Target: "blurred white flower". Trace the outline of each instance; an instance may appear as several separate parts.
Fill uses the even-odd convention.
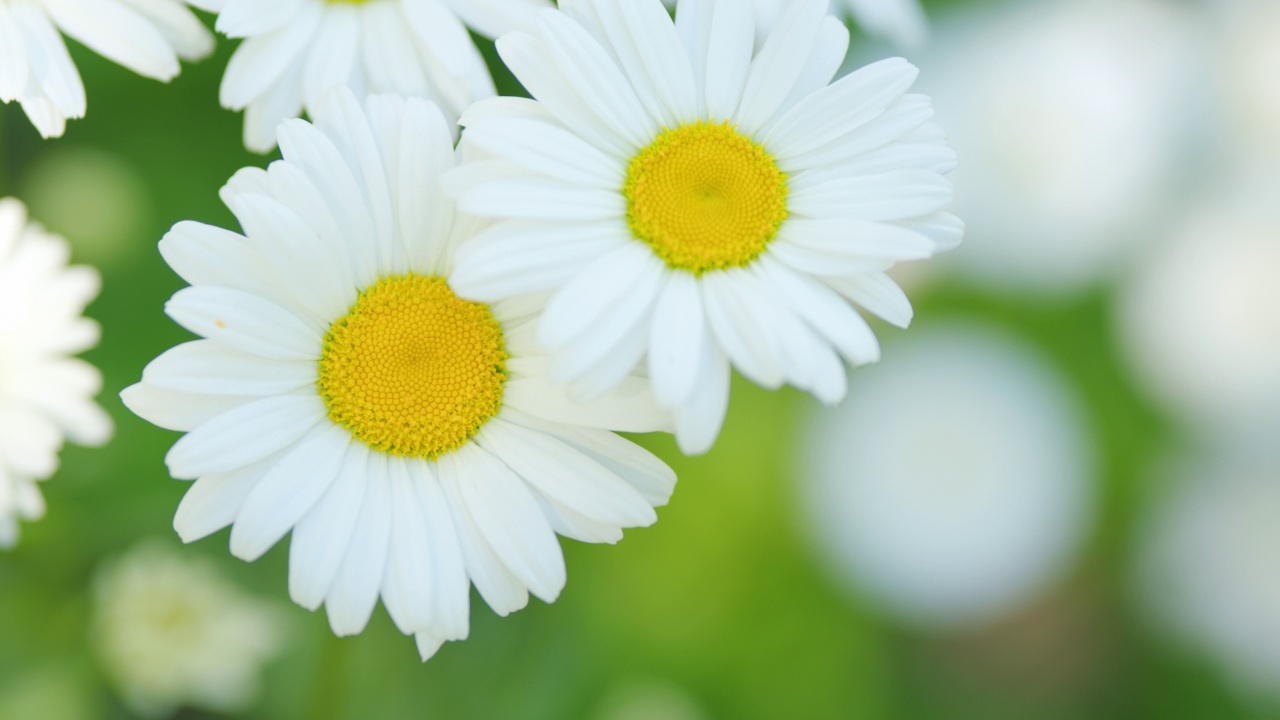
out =
[[[1056,292],[1075,291],[1122,268],[1139,247],[1145,226],[1164,209],[1185,129],[1203,101],[1188,95],[1196,51],[1185,10],[1157,0],[1057,0],[1046,3],[1007,3],[940,23],[931,54],[921,59],[926,91],[934,96],[940,121],[947,127],[961,161],[956,177],[956,211],[968,222],[970,242],[951,259],[960,268],[989,287]]]
[[[1172,631],[1181,641],[1210,656],[1243,691],[1280,693],[1280,564],[1276,550],[1280,545],[1280,454],[1255,449],[1219,451],[1219,455],[1182,467],[1171,467],[1173,475],[1160,478],[1165,494],[1156,501],[1139,542],[1139,597],[1143,616],[1154,618],[1159,629]]]
[[[851,382],[848,401],[837,409],[820,411],[807,426],[805,483],[807,519],[833,571],[892,615],[923,626],[956,626],[989,620],[1029,599],[1059,577],[1074,557],[1091,523],[1093,507],[1093,450],[1075,395],[1037,353],[999,332],[965,324],[919,329],[909,340],[887,347],[885,364],[859,371]]]
[[[1216,47],[1212,56],[1216,60],[1217,86],[1222,94],[1226,125],[1225,132],[1234,160],[1247,166],[1257,164],[1274,164],[1280,153],[1280,56],[1280,4],[1270,0],[1218,0],[1212,5],[1217,11]]]
[[[262,667],[279,652],[285,640],[276,608],[249,596],[224,578],[209,559],[177,554],[158,543],[143,544],[102,567],[95,578],[93,624],[95,648],[104,670],[110,677],[126,704],[139,715],[162,718],[185,706],[220,712],[233,712],[250,706],[260,693]]]
[[[531,27],[538,8],[552,7],[549,0],[214,0],[191,0],[192,4],[218,14],[216,29],[229,37],[245,39],[230,60],[221,88],[221,104],[235,110],[245,110],[245,145],[252,150],[265,153],[276,146],[276,128],[279,122],[315,108],[326,91],[341,85],[349,86],[360,99],[367,94],[388,93],[431,99],[445,112],[450,128],[470,103],[497,94],[487,65],[469,35],[468,27],[493,38],[514,29]]]
[[[54,474],[64,438],[83,445],[101,445],[109,439],[113,428],[110,419],[91,399],[102,389],[100,371],[82,360],[68,357],[97,345],[100,329],[95,322],[81,316],[86,305],[99,293],[100,281],[97,272],[87,267],[66,267],[70,252],[66,241],[29,222],[24,206],[14,199],[0,199],[0,547],[9,547],[18,540],[18,520],[35,520],[42,516],[46,507],[35,483]]]
[[[1150,255],[1142,271],[1126,290],[1119,319],[1122,343],[1137,370],[1135,377],[1189,424],[1211,433],[1224,433],[1280,418],[1280,223],[1280,180],[1267,183],[1251,176],[1221,190],[1222,197],[1193,212],[1157,253]]]
[[[62,136],[67,120],[83,117],[86,110],[85,88],[60,33],[65,33],[99,54],[143,76],[167,82],[180,73],[179,59],[198,60],[213,50],[213,36],[181,0],[0,0],[0,102],[19,101],[32,123],[44,138]]]

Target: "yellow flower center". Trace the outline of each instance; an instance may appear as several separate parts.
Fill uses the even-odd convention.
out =
[[[348,314],[331,325],[319,364],[318,389],[328,408],[329,417],[371,448],[402,457],[435,459],[464,445],[502,406],[506,353],[502,331],[487,306],[458,299],[442,278],[411,274],[387,277],[364,291]]]
[[[764,251],[788,216],[786,200],[788,195],[787,175],[780,171],[772,155],[728,123],[696,122],[665,131],[630,161],[623,193],[628,203],[627,219],[633,236],[647,244],[671,267],[700,275],[709,271],[747,265]]]

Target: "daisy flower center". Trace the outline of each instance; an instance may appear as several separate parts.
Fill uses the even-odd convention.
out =
[[[628,206],[627,219],[633,236],[647,244],[671,267],[699,275],[712,270],[746,266],[766,249],[787,217],[788,179],[765,149],[737,131],[731,124],[699,121],[663,131],[657,138],[630,161],[623,192]]]
[[[318,390],[327,405],[329,417],[371,448],[402,457],[435,459],[462,446],[501,408],[507,356],[502,330],[487,306],[458,299],[443,278],[410,274],[385,278],[363,292],[348,315],[333,323],[326,335],[319,370]]]

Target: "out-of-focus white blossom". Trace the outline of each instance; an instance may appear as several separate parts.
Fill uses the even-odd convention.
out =
[[[1243,692],[1280,694],[1280,566],[1276,549],[1280,544],[1280,453],[1256,448],[1219,450],[1218,455],[1171,468],[1172,474],[1161,476],[1157,486],[1163,493],[1154,506],[1139,544],[1139,596],[1143,616],[1154,618],[1161,629],[1170,631],[1188,646],[1209,656]]]
[[[812,417],[801,450],[805,456],[806,525],[813,527],[820,551],[836,575],[891,614],[924,627],[955,626],[985,621],[1017,606],[1057,579],[1072,561],[1091,523],[1093,506],[1093,450],[1076,397],[1058,374],[1035,352],[1000,332],[966,324],[921,328],[909,339],[886,348],[885,362],[855,374],[845,404]]]
[[[11,198],[0,200],[0,549],[18,542],[18,520],[37,520],[45,514],[45,503],[36,483],[55,474],[64,439],[92,447],[104,444],[112,436],[112,421],[92,399],[101,390],[101,373],[92,365],[70,356],[96,346],[100,333],[98,323],[82,316],[85,306],[97,296],[101,279],[93,268],[67,265],[71,250],[65,240],[30,222],[23,204]]]
[[[254,703],[261,690],[261,674],[264,664],[280,651],[284,638],[277,610],[245,593],[223,577],[211,561],[191,555],[179,555],[159,544],[144,544],[101,568],[94,583],[94,640],[101,664],[127,705],[139,715],[164,717],[185,706],[226,713],[243,709]]]
[[[1189,94],[1197,50],[1184,8],[1156,0],[1056,0],[1045,3],[1007,3],[940,22],[929,55],[920,58],[924,91],[933,94],[938,113],[961,160],[956,175],[956,212],[967,220],[969,243],[951,259],[962,271],[987,287],[1054,292],[1072,292],[1122,270],[1140,247],[1151,220],[1163,216],[1185,133],[1204,100]]]
[[[1219,197],[1194,210],[1152,254],[1122,300],[1120,320],[1121,340],[1136,370],[1134,379],[1148,388],[1187,424],[1215,435],[1280,419],[1280,235],[1280,205],[1275,200],[1280,190],[1280,180],[1265,181],[1253,176],[1220,189]]]

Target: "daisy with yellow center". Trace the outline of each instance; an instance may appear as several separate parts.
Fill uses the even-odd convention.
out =
[[[574,402],[550,382],[535,329],[542,303],[526,298],[491,304],[460,298],[451,287],[455,247],[478,229],[474,220],[456,216],[437,180],[455,164],[450,131],[440,110],[421,100],[376,95],[362,108],[349,92],[332,93],[316,111],[316,125],[293,119],[279,129],[283,161],[237,173],[221,194],[244,228],[243,235],[197,223],[180,223],[160,243],[165,260],[193,286],[177,292],[166,308],[169,315],[202,338],[173,348],[152,362],[122,398],[134,412],[162,427],[185,432],[165,460],[175,478],[196,480],[178,510],[174,526],[186,542],[231,526],[231,551],[253,561],[291,531],[289,591],[296,602],[312,610],[325,604],[332,628],[340,635],[361,632],[380,597],[400,630],[415,635],[424,658],[468,633],[470,583],[500,615],[523,608],[530,592],[550,603],[567,579],[556,533],[586,542],[617,542],[624,528],[650,525],[674,488],[675,477],[662,462],[612,432],[669,430],[671,417],[652,400],[645,378],[631,376],[591,403]]]
[[[338,86],[349,86],[360,98],[367,93],[390,93],[430,99],[439,105],[452,127],[458,116],[471,102],[497,94],[489,70],[470,33],[496,38],[506,32],[528,26],[537,10],[551,6],[551,0],[189,0],[191,4],[217,14],[216,29],[231,38],[244,39],[229,62],[219,95],[223,107],[245,111],[244,140],[249,149],[263,153],[274,149],[276,124],[314,109],[326,92]]]
[[[713,444],[727,410],[730,366],[767,388],[790,383],[834,404],[846,393],[845,361],[857,365],[879,359],[878,342],[853,304],[902,327],[912,318],[910,303],[884,272],[900,261],[923,259],[959,244],[964,225],[945,210],[952,195],[944,176],[956,163],[925,97],[907,94],[917,70],[901,58],[877,62],[832,83],[848,49],[848,31],[827,12],[827,0],[788,0],[776,23],[757,31],[753,14],[730,2],[680,0],[673,22],[660,0],[577,0],[540,13],[533,33],[512,32],[498,42],[501,56],[535,99],[503,98],[479,102],[463,115],[463,144],[475,159],[444,178],[463,211],[497,221],[461,249],[450,284],[467,300],[490,302],[551,291],[537,337],[551,353],[550,376],[580,399],[596,398],[642,366],[651,378],[656,399],[675,414],[678,440],[687,453],[705,452]]]

